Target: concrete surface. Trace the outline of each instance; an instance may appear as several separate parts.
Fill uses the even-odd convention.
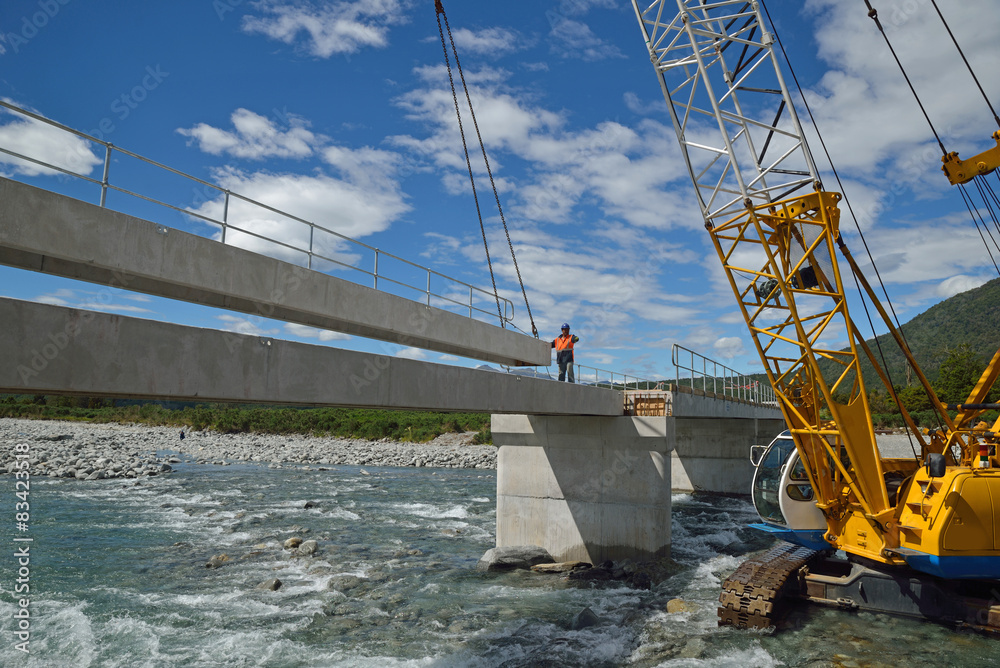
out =
[[[607,559],[647,559],[670,554],[670,458],[669,417],[574,417],[511,415],[493,415],[491,428],[498,451],[497,474],[497,547],[534,544],[546,548],[557,561],[586,561],[596,565]]]
[[[623,397],[619,391],[338,349],[185,326],[5,298],[0,298],[0,347],[8,363],[0,365],[0,393],[49,393],[97,396],[306,405],[370,407],[425,410],[562,414],[622,415]]]
[[[0,177],[0,263],[32,270],[365,337],[507,365],[549,365],[552,356],[549,342],[443,310],[228,245]]]
[[[672,421],[671,486],[675,492],[708,492],[743,495],[750,494],[754,471],[749,458],[751,445],[767,445],[780,433],[786,429],[783,419],[732,418],[714,417],[673,417]]]

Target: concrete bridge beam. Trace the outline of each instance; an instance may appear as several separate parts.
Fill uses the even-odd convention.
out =
[[[21,268],[340,332],[507,365],[548,365],[551,360],[550,344],[520,333],[285,262],[0,177],[0,263]]]
[[[0,349],[5,353],[6,363],[0,366],[0,393],[45,393],[137,398],[450,411],[621,415],[624,397],[618,391],[487,371],[258,337],[5,298],[0,298]]]

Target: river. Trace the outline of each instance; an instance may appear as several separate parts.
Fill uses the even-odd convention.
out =
[[[323,471],[236,464],[228,467],[179,463],[172,474],[139,480],[32,479],[30,544],[30,655],[16,649],[12,616],[18,608],[10,593],[16,562],[9,555],[0,566],[6,591],[0,606],[5,627],[0,662],[3,666],[275,666],[474,666],[478,667],[589,666],[980,666],[996,665],[1000,647],[994,639],[917,621],[810,607],[795,608],[778,632],[751,632],[717,628],[715,606],[720,581],[749,553],[768,544],[745,525],[756,518],[751,505],[743,498],[680,494],[673,496],[673,556],[685,569],[650,590],[634,590],[619,584],[599,587],[570,583],[559,576],[517,572],[495,575],[475,571],[475,563],[494,542],[496,477],[494,471],[336,466]],[[290,558],[281,544],[293,535],[317,540],[319,550],[311,557]],[[573,618],[587,606],[601,618],[596,625],[573,631]],[[689,611],[667,614],[667,601],[682,598]],[[284,583],[276,592],[256,587],[274,577]],[[229,558],[216,568],[206,568],[209,558],[223,554]],[[13,513],[13,491],[5,495]]]

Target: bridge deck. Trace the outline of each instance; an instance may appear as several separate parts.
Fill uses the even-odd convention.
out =
[[[551,358],[550,344],[522,334],[278,260],[0,177],[0,263],[31,270],[327,329],[506,365],[549,365]]]
[[[505,413],[621,416],[623,409],[623,392],[601,388],[331,348],[10,299],[0,297],[0,350],[8,351],[8,363],[0,366],[0,393],[41,394],[48,393],[183,400]]]

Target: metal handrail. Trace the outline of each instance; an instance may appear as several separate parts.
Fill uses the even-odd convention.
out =
[[[653,390],[658,382],[619,372],[579,364],[574,361],[575,377],[576,383],[596,386],[619,391],[626,390]],[[534,377],[556,380],[558,376],[558,367],[553,372],[551,365],[529,367],[534,370]],[[517,373],[512,369],[507,367],[508,373]],[[642,383],[646,387],[638,387]],[[587,375],[586,371],[592,372]]]
[[[379,289],[379,281],[419,292],[429,307],[432,299],[468,310],[468,317],[473,318],[477,313],[490,317],[500,316],[503,328],[511,324],[514,316],[514,305],[512,301],[491,292],[347,236],[328,228],[250,198],[115,145],[4,101],[0,99],[0,106],[88,141],[99,144],[105,148],[103,171],[101,180],[1,147],[0,152],[30,163],[101,186],[100,207],[106,207],[107,194],[110,189],[221,227],[221,242],[226,243],[227,231],[235,231],[305,255],[307,269],[313,269],[314,258],[348,269],[361,272],[371,278],[371,287]],[[218,220],[198,213],[190,207],[180,207],[111,183],[110,178],[112,157],[117,152],[179,176],[224,195],[223,220]],[[232,197],[309,227],[309,248],[304,248],[242,228],[229,220],[229,202]],[[314,243],[316,229],[374,253],[374,265],[371,271],[317,252]],[[379,272],[379,257],[394,260],[426,273],[425,285],[418,286]],[[437,277],[456,286],[456,292],[468,290],[468,301],[433,292],[431,288],[431,277]],[[475,305],[476,296],[494,303],[500,299],[502,314]]]
[[[696,379],[700,379],[702,391],[733,398],[761,405],[777,405],[777,399],[771,384],[760,382],[675,343],[672,347],[672,362],[675,368],[678,385],[681,385],[681,371],[685,371],[689,374],[685,379],[690,381],[690,388],[695,389]]]

